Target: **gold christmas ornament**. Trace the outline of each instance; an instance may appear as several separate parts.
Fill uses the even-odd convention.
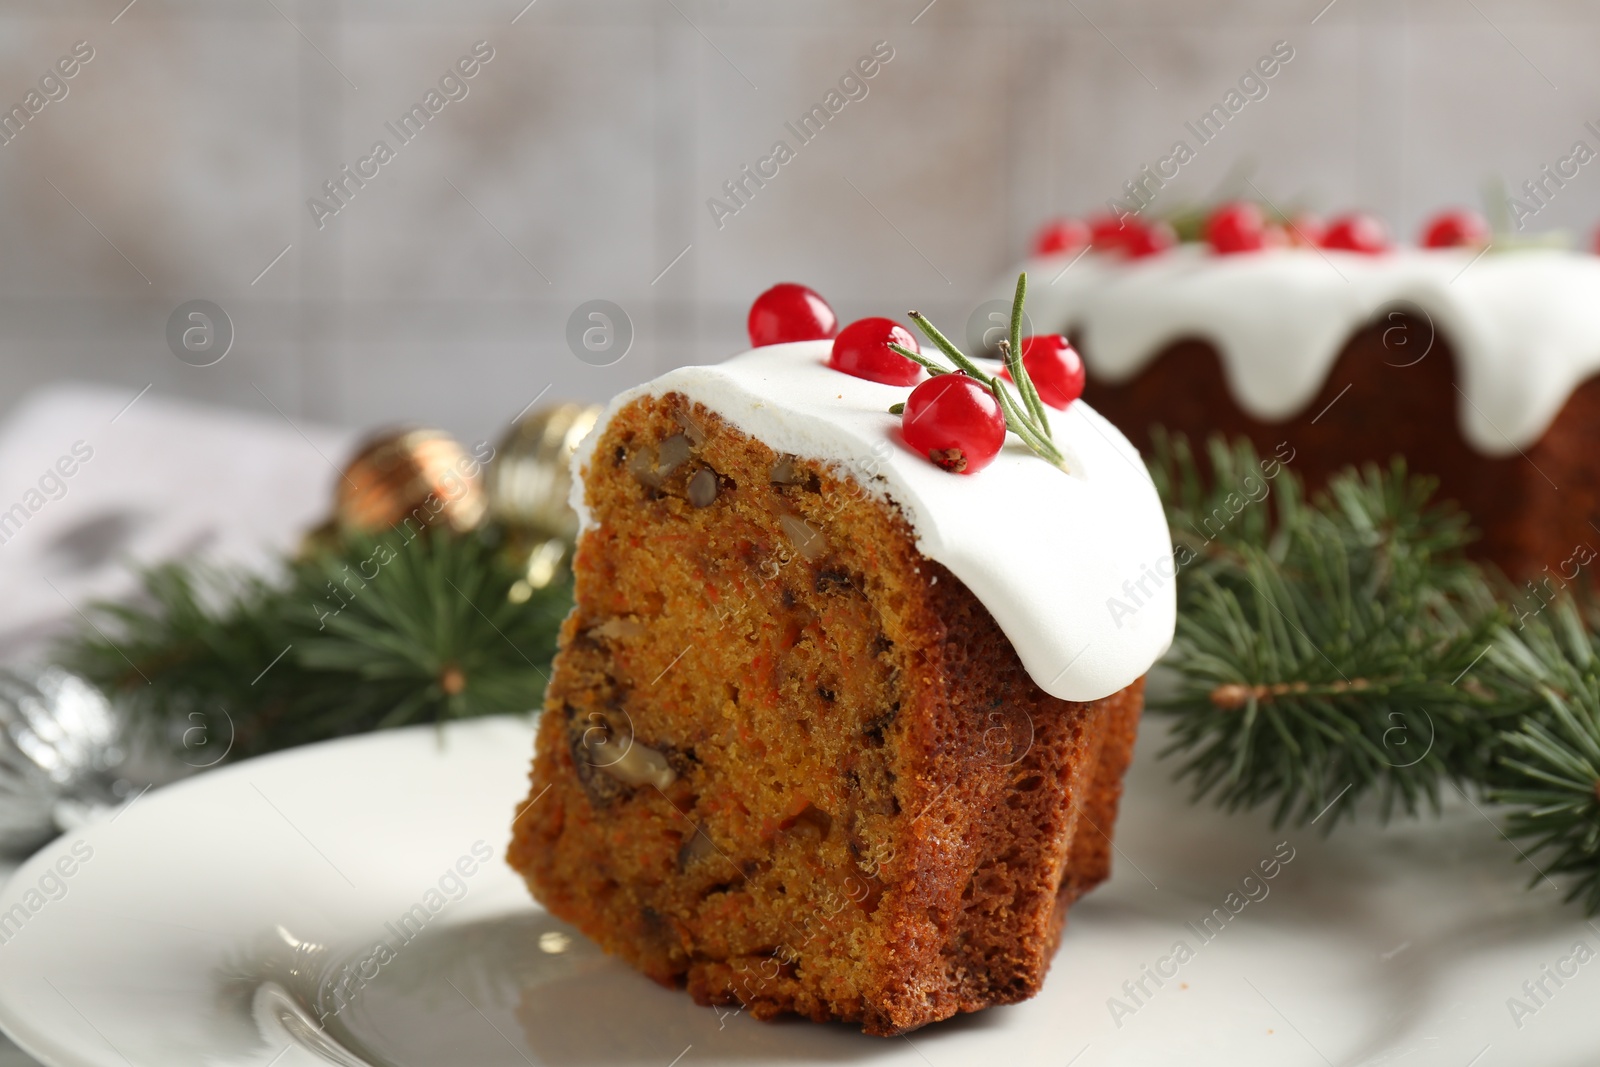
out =
[[[567,502],[572,486],[568,462],[577,446],[593,428],[602,409],[595,405],[563,403],[535,410],[514,423],[499,444],[487,477],[489,512],[507,531],[507,544],[525,575],[510,591],[513,602],[527,601],[534,589],[545,587],[555,578],[568,555],[577,532],[577,517]]]
[[[531,412],[512,425],[498,445],[488,476],[489,513],[502,524],[554,536],[575,537],[578,519],[567,502],[571,487],[569,460],[577,446],[594,426],[602,409],[596,405],[562,403]]]
[[[346,466],[336,488],[334,523],[340,533],[376,533],[402,525],[420,528],[438,525],[462,532],[481,525],[489,509],[481,475],[485,462],[493,456],[470,452],[444,431],[423,428],[388,431],[370,437]]]

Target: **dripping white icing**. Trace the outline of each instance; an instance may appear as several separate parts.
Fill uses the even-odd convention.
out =
[[[1600,257],[1557,250],[1491,251],[1474,261],[1474,251],[1402,249],[1376,256],[1301,248],[1218,257],[1199,245],[1186,245],[1167,253],[1132,261],[1103,255],[1044,257],[1029,262],[1028,312],[1036,332],[1076,330],[1091,373],[1113,383],[1131,379],[1172,342],[1186,338],[1206,339],[1219,351],[1231,393],[1245,412],[1264,421],[1283,421],[1304,410],[1316,397],[1338,355],[1353,334],[1402,302],[1425,312],[1457,357],[1462,394],[1456,399],[1463,438],[1483,455],[1504,456],[1538,441],[1576,387],[1600,370]],[[1397,364],[1420,353],[1425,337],[1410,337],[1411,349],[1395,348]],[[1014,272],[1003,288],[1010,294]]]
[[[898,419],[887,407],[906,398],[908,390],[852,377],[825,367],[829,342],[803,342],[756,349],[714,366],[679,368],[615,398],[574,458],[574,503],[586,528],[593,522],[583,503],[581,477],[601,430],[620,407],[640,396],[678,392],[723,416],[731,425],[778,451],[825,462],[852,476],[870,492],[898,505],[916,533],[918,550],[947,568],[979,598],[1010,640],[1031,677],[1045,691],[1064,700],[1087,701],[1112,694],[1142,676],[1170,645],[1175,621],[1172,549],[1161,504],[1139,455],[1116,429],[1081,402],[1050,414],[1054,438],[1063,445],[1074,474],[1065,474],[1042,461],[1012,436],[992,465],[971,476],[947,474],[899,443]]]

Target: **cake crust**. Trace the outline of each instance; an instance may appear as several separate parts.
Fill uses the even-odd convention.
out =
[[[578,541],[576,607],[565,624],[539,731],[528,802],[517,819],[508,858],[547,909],[659,982],[684,986],[700,1004],[739,1005],[761,1019],[784,1013],[858,1023],[870,1034],[894,1035],[954,1014],[1031,997],[1043,981],[1071,901],[1108,876],[1111,829],[1142,706],[1142,679],[1097,701],[1065,702],[1040,690],[983,604],[943,567],[918,553],[909,523],[870,489],[870,471],[849,472],[777,453],[679,393],[633,400],[606,424],[585,471],[585,506],[593,521]]]
[[[1600,538],[1587,520],[1600,511],[1600,470],[1593,461],[1595,428],[1600,425],[1600,378],[1590,378],[1575,389],[1541,438],[1507,457],[1485,457],[1463,438],[1459,416],[1464,386],[1450,340],[1424,319],[1401,315],[1370,326],[1349,338],[1315,399],[1291,419],[1273,424],[1251,417],[1233,399],[1217,349],[1202,339],[1187,339],[1167,347],[1130,381],[1112,385],[1091,374],[1084,397],[1121,428],[1141,451],[1148,451],[1155,424],[1199,442],[1214,433],[1247,437],[1266,455],[1285,445],[1294,453],[1288,464],[1315,490],[1348,464],[1387,463],[1402,455],[1411,471],[1438,477],[1441,497],[1459,502],[1481,535],[1467,550],[1520,581],[1565,583],[1595,557]]]

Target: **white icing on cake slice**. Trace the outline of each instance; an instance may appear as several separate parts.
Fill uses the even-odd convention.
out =
[[[1176,612],[1172,549],[1161,502],[1137,452],[1119,431],[1080,401],[1050,415],[1054,440],[1063,445],[1074,473],[1066,475],[1032,453],[1012,435],[993,464],[973,475],[948,474],[903,445],[889,405],[904,401],[910,390],[849,376],[825,366],[831,343],[819,341],[770,346],[750,351],[717,365],[679,368],[615,398],[574,457],[574,504],[586,528],[593,522],[582,501],[582,474],[602,429],[622,406],[641,396],[678,392],[718,413],[733,426],[777,451],[824,462],[855,478],[873,494],[898,505],[915,531],[920,552],[945,566],[979,598],[1010,640],[1034,682],[1054,697],[1081,702],[1108,696],[1138,679],[1166,651],[1172,639]]]
[[[1299,248],[1220,256],[1200,244],[1136,260],[1100,254],[1043,257],[1029,262],[1028,312],[1035,332],[1076,332],[1091,374],[1113,384],[1133,378],[1172,342],[1192,337],[1210,342],[1220,354],[1231,394],[1246,413],[1266,422],[1284,421],[1303,411],[1317,395],[1340,351],[1353,334],[1402,303],[1424,312],[1458,358],[1462,395],[1456,399],[1463,438],[1485,456],[1506,456],[1539,440],[1577,386],[1600,370],[1600,257],[1556,250],[1477,251],[1402,249],[1379,255]],[[1391,360],[1398,365],[1419,357],[1427,338],[1412,330],[1403,347],[1397,331]]]

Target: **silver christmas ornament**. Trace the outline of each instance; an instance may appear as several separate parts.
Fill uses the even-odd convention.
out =
[[[27,850],[50,839],[85,809],[115,804],[122,785],[114,771],[124,759],[117,716],[99,690],[80,677],[56,666],[25,673],[0,669],[0,853]]]

